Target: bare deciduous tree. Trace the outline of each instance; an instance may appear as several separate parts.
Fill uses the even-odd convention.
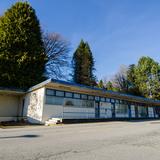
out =
[[[45,51],[46,54],[48,58],[48,62],[46,64],[46,77],[50,78],[61,79],[66,79],[68,69],[65,68],[68,68],[70,64],[69,62],[70,56],[69,58],[70,45],[68,41],[67,41],[58,34],[56,33],[44,33],[43,36],[43,40]]]
[[[113,79],[113,83],[115,87],[116,88],[118,89],[116,90],[127,93],[129,89],[129,83],[127,79],[127,72],[128,68],[127,67],[123,65],[122,67],[121,65],[119,72],[116,74],[115,75]]]

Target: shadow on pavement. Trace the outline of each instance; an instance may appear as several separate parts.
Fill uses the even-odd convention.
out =
[[[0,137],[0,139],[4,139],[17,138],[37,138],[41,136],[39,135],[22,135],[20,136],[12,136]]]

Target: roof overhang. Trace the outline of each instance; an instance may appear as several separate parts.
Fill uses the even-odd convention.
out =
[[[103,96],[105,97],[118,99],[123,100],[129,101],[137,103],[142,103],[150,105],[155,105],[160,106],[160,101],[147,98],[145,98],[137,96],[130,95],[112,91],[107,91],[103,89],[96,88],[83,86],[84,85],[75,85],[71,83],[71,84],[67,82],[57,82],[51,81],[51,82],[45,85],[45,87],[53,88],[55,89],[67,91],[74,92],[78,92],[84,94],[88,94],[96,96]]]
[[[84,94],[88,94],[96,96],[102,96],[110,98],[112,98],[129,101],[137,103],[142,103],[150,105],[160,106],[160,101],[142,97],[130,95],[112,91],[107,91],[104,89],[102,89],[94,87],[87,86],[70,82],[63,81],[51,79],[49,79],[41,83],[30,88],[28,91],[29,92],[36,90],[43,87],[56,89],[58,90],[62,90],[72,92],[76,92]]]
[[[17,89],[16,89],[2,88],[1,86],[0,91],[0,95],[11,95],[18,96],[26,94],[25,93],[25,91]]]

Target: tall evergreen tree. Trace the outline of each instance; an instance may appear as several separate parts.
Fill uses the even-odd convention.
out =
[[[103,88],[104,90],[105,86],[104,88],[104,83],[102,79],[98,82],[98,86],[99,88]]]
[[[127,72],[127,77],[128,81],[132,84],[129,85],[134,85],[135,81],[135,64],[130,64],[132,65],[129,65]]]
[[[106,85],[106,89],[109,90],[115,91],[115,90],[111,81],[108,81]]]
[[[26,2],[18,2],[14,5],[9,9],[8,9],[0,19],[0,86],[7,86],[22,87],[22,88],[31,86],[43,80],[43,76],[46,59],[44,52],[43,42],[42,42],[40,25],[35,13],[35,10]]]
[[[83,84],[91,86],[95,86],[96,84],[96,78],[94,74],[94,59],[88,43],[81,40],[81,41],[73,56],[73,78],[74,82],[81,84]]]
[[[144,97],[152,98],[156,99],[160,99],[160,77],[159,72],[160,74],[160,68],[159,64],[152,59],[153,58],[147,57],[141,57],[138,62],[138,64],[135,68],[135,83],[138,87],[140,91]]]
[[[134,64],[130,64],[132,65],[129,65],[127,72],[127,79],[129,84],[129,88],[128,93],[139,96],[143,96],[142,95],[140,91],[139,88],[135,82],[136,76],[135,71],[136,65]]]

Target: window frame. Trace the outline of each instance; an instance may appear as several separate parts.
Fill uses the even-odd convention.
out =
[[[81,94],[79,93],[73,93],[73,98],[76,99],[81,99]],[[79,95],[79,97],[75,97],[75,95]]]
[[[45,94],[48,96],[55,96],[55,90],[53,89],[46,88],[46,90]],[[47,91],[53,91],[53,94],[48,94]]]
[[[55,96],[58,97],[65,97],[65,91],[57,90],[55,90]],[[64,94],[62,95],[57,95],[57,92],[60,92]]]
[[[88,100],[88,95],[86,94],[81,94],[81,97],[82,100]],[[83,98],[82,96],[86,96],[86,98]]]
[[[67,98],[73,98],[73,92],[71,92],[65,91],[65,97]],[[70,96],[66,96],[68,92],[70,95],[71,93],[71,97]]]
[[[95,100],[95,96],[91,95],[88,95],[88,100],[94,101]],[[93,98],[90,98],[91,97]]]
[[[102,102],[106,102],[106,98],[104,97],[100,97],[100,101]]]

